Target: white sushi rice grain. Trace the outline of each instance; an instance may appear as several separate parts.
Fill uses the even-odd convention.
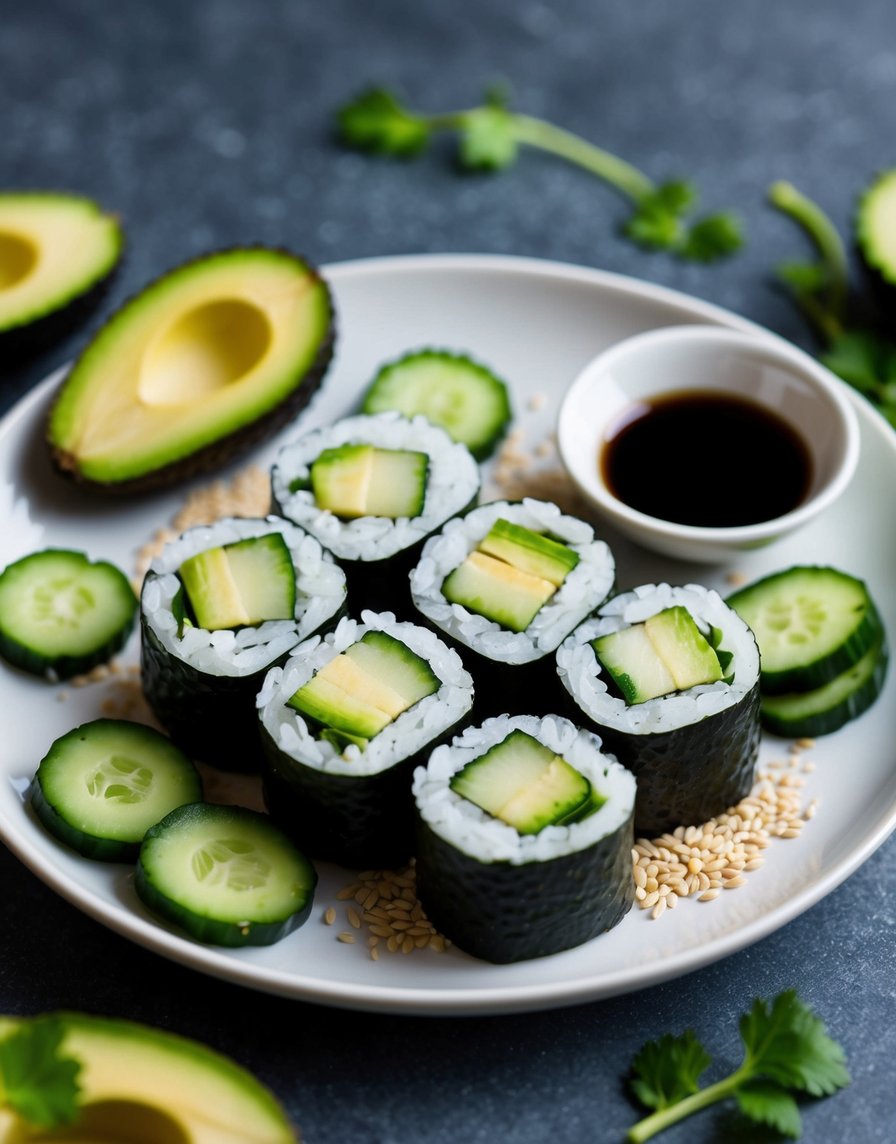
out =
[[[553,651],[576,625],[597,608],[611,591],[615,578],[615,560],[606,542],[596,539],[592,527],[578,518],[562,514],[557,504],[527,498],[517,503],[500,501],[487,503],[460,517],[448,521],[441,532],[427,541],[410,578],[412,599],[420,612],[450,636],[492,660],[517,665],[532,662]],[[540,610],[524,633],[512,632],[458,604],[448,602],[441,591],[444,580],[473,551],[499,518],[541,533],[547,533],[569,546],[580,558],[559,589]]]
[[[296,647],[284,665],[270,669],[256,699],[262,725],[275,743],[287,755],[308,766],[328,773],[361,776],[376,774],[417,753],[463,718],[472,708],[473,682],[456,652],[446,646],[434,633],[417,625],[396,620],[394,613],[363,611],[360,621],[345,617],[333,632],[322,638],[317,636]],[[340,753],[331,743],[315,738],[304,719],[294,708],[288,706],[288,700],[325,665],[371,630],[381,631],[397,639],[427,662],[440,681],[439,690],[407,709],[370,740],[364,751],[351,744]]]
[[[556,858],[585,849],[618,829],[633,813],[636,785],[634,776],[611,755],[602,752],[599,737],[554,714],[544,717],[502,715],[485,721],[480,727],[468,727],[450,743],[437,747],[426,766],[415,769],[412,788],[419,814],[434,832],[462,852],[483,862],[505,861],[517,865]],[[532,835],[522,835],[450,789],[452,775],[502,741],[514,730],[525,732],[556,753],[591,782],[593,788],[607,799],[600,809],[581,821],[565,826],[549,826]]]
[[[344,571],[325,553],[318,541],[292,524],[272,515],[263,519],[230,518],[188,530],[169,544],[153,560],[141,596],[141,611],[146,622],[167,651],[198,670],[213,675],[236,677],[254,674],[288,652],[339,610],[346,596]],[[185,627],[182,635],[178,635],[178,623],[171,609],[181,584],[176,572],[186,559],[208,549],[277,531],[282,534],[291,554],[296,574],[296,607],[294,620],[272,620],[237,630],[209,631],[195,626]]]
[[[365,561],[387,559],[419,542],[474,499],[480,486],[479,467],[467,448],[421,416],[408,419],[394,412],[368,416],[358,415],[315,430],[284,446],[278,454],[272,472],[273,495],[283,515],[316,537],[338,558]],[[384,449],[426,452],[429,464],[423,513],[416,517],[395,519],[369,516],[346,521],[317,505],[311,490],[289,491],[292,481],[309,479],[311,465],[323,450],[347,444],[369,443]]]
[[[690,725],[739,703],[756,684],[759,674],[759,651],[752,631],[715,591],[699,585],[672,586],[662,583],[642,585],[607,602],[594,617],[583,623],[564,640],[557,653],[557,667],[561,681],[580,707],[595,723],[631,734],[664,733]],[[734,677],[730,683],[721,680],[630,706],[622,699],[610,694],[591,641],[602,636],[644,621],[663,610],[676,605],[685,606],[705,636],[713,626],[722,632],[720,648],[731,652],[733,657],[725,673]]]

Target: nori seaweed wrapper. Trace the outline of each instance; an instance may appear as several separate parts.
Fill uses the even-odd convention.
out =
[[[417,893],[429,921],[461,950],[484,960],[502,964],[545,956],[583,944],[616,925],[633,905],[634,885],[631,873],[632,821],[630,816],[618,829],[585,849],[547,860],[516,864],[505,861],[485,862],[469,856],[442,838],[426,823],[418,818],[416,870]]]

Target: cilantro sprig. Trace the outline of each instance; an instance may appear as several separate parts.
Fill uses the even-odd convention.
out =
[[[504,92],[491,89],[480,106],[439,114],[427,114],[406,108],[390,90],[372,87],[339,109],[336,117],[340,135],[345,145],[377,154],[407,159],[421,153],[437,133],[447,131],[458,134],[458,161],[463,169],[493,173],[512,166],[522,145],[548,152],[579,167],[610,185],[631,203],[632,210],[622,229],[625,235],[640,247],[671,252],[683,259],[708,263],[733,254],[743,244],[743,224],[731,211],[694,218],[698,195],[693,183],[686,181],[655,182],[636,167],[578,135],[545,120],[510,110]]]
[[[22,1021],[12,1033],[0,1040],[0,1108],[7,1107],[34,1128],[49,1129],[74,1123],[79,1114],[78,1102],[80,1062],[64,1053],[62,1046],[65,1034],[64,1024],[54,1016],[44,1016]]]
[[[829,1036],[822,1021],[789,989],[768,1003],[758,998],[740,1020],[739,1028],[744,1051],[742,1063],[726,1078],[701,1088],[700,1079],[712,1062],[709,1054],[691,1029],[678,1036],[668,1034],[643,1046],[632,1062],[631,1089],[641,1104],[655,1111],[628,1130],[627,1144],[640,1144],[694,1113],[719,1102],[733,1099],[744,1118],[797,1139],[803,1129],[796,1095],[826,1096],[851,1083],[842,1047]]]
[[[818,356],[822,363],[868,399],[892,425],[896,426],[896,342],[880,331],[868,317],[859,313],[862,308],[850,283],[849,265],[845,246],[834,224],[819,206],[790,183],[781,181],[773,184],[769,190],[769,202],[799,226],[811,242],[816,256],[810,260],[783,262],[776,267],[776,278],[787,289],[817,336],[822,348]]]

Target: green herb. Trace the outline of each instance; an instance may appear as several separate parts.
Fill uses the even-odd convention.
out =
[[[639,246],[670,251],[687,260],[710,262],[734,253],[743,243],[742,223],[734,214],[724,213],[692,218],[698,195],[692,183],[677,181],[658,184],[632,165],[575,134],[542,119],[511,111],[502,91],[488,91],[482,106],[440,114],[426,114],[406,109],[391,91],[378,88],[366,91],[337,111],[340,136],[347,145],[382,155],[406,158],[419,154],[439,131],[452,131],[459,136],[458,160],[464,169],[491,172],[501,171],[514,163],[521,145],[541,149],[578,166],[606,182],[631,202],[634,208],[622,231]]]
[[[744,1048],[743,1063],[727,1077],[700,1089],[699,1079],[711,1063],[711,1057],[690,1029],[678,1036],[668,1034],[644,1046],[633,1060],[631,1086],[639,1102],[655,1111],[633,1127],[626,1137],[629,1144],[640,1144],[684,1118],[719,1101],[734,1099],[742,1115],[752,1121],[797,1139],[801,1133],[801,1120],[795,1093],[818,1097],[829,1095],[851,1082],[841,1045],[829,1037],[822,1021],[789,989],[768,1003],[758,999],[740,1021],[740,1033]]]
[[[818,356],[821,362],[867,398],[892,425],[896,426],[896,344],[885,335],[854,317],[855,299],[850,289],[848,261],[844,244],[834,225],[819,206],[787,182],[776,182],[769,190],[770,203],[798,224],[814,246],[817,256],[813,261],[784,262],[776,268],[777,279],[787,288],[823,346]]]
[[[39,1128],[52,1128],[72,1123],[78,1116],[78,1076],[81,1066],[77,1060],[65,1055],[61,1049],[65,1031],[61,1021],[52,1017],[39,1017],[24,1021],[11,1034],[0,1041],[0,1107],[7,1107],[32,1126]]]

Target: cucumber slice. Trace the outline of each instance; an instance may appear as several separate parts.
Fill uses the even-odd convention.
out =
[[[888,662],[888,652],[882,637],[859,661],[833,680],[819,688],[804,692],[762,697],[760,711],[764,726],[773,733],[789,737],[816,737],[834,732],[851,720],[865,712],[875,701],[883,688]]]
[[[453,439],[466,445],[477,460],[483,460],[490,455],[505,432],[511,417],[511,408],[506,384],[487,368],[464,355],[433,349],[425,349],[410,352],[382,367],[370,384],[363,398],[362,412],[370,414],[396,410],[409,418],[419,414],[447,431]]]
[[[273,944],[303,923],[309,916],[318,875],[309,861],[267,816],[242,807],[215,805],[197,802],[178,808],[148,830],[138,856],[135,886],[146,907],[183,929],[198,941],[230,947]]]
[[[124,573],[106,561],[91,562],[84,552],[62,549],[47,549],[24,557],[10,565],[0,575],[0,654],[10,663],[31,673],[64,679],[82,673],[111,658],[126,643],[134,625],[138,604],[136,593]]]
[[[812,690],[832,681],[859,661],[880,640],[882,625],[866,585],[860,580],[835,568],[822,566],[795,566],[766,577],[730,595],[726,601],[746,622],[756,637],[761,657],[760,687],[763,693],[774,694]]]
[[[82,725],[56,740],[40,763],[30,789],[31,804],[39,819],[51,833],[86,857],[107,861],[129,861],[135,859],[145,832],[176,807],[202,798],[201,781],[194,765],[169,739],[150,727],[122,720],[100,719]]]

